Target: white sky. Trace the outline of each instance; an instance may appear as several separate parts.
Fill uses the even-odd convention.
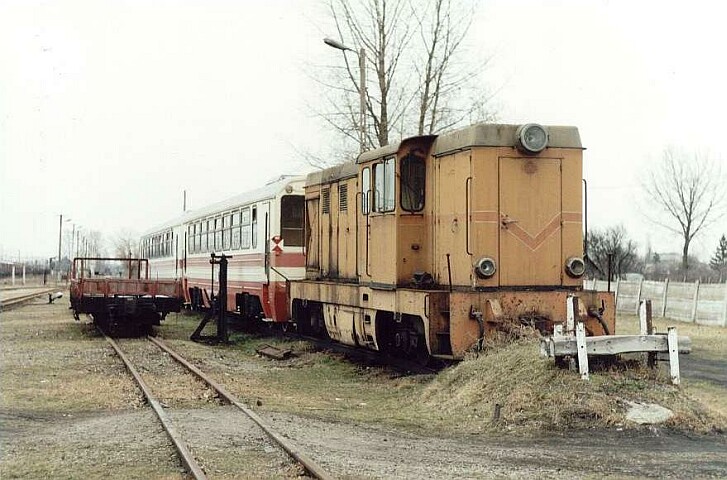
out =
[[[310,79],[310,65],[340,62],[340,53],[325,46],[320,39],[332,33],[319,2],[302,0],[194,1],[0,1],[0,257],[53,256],[57,250],[59,212],[83,228],[100,230],[108,236],[123,228],[141,231],[180,213],[184,188],[194,208],[256,187],[276,175],[308,171],[299,153],[330,137],[305,109],[321,87]],[[496,90],[501,122],[578,125],[585,147],[585,176],[589,183],[589,227],[622,224],[643,247],[649,240],[656,251],[679,251],[679,239],[648,223],[638,180],[667,144],[707,151],[727,168],[727,147],[724,140],[727,87],[725,8],[723,2],[481,0],[468,47],[473,58],[491,57],[487,73],[489,88]],[[713,252],[720,234],[727,232],[726,216],[695,244],[693,251],[705,259]]]

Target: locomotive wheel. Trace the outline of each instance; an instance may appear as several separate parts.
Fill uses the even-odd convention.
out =
[[[377,318],[377,327],[380,326],[381,330],[377,330],[377,336],[382,339],[381,344],[385,352],[397,357],[408,359],[421,365],[426,365],[430,359],[429,353],[427,349],[422,320],[418,317],[409,315],[402,315],[401,321],[397,322],[391,312],[380,312]]]
[[[295,309],[295,315],[298,331],[302,334],[322,338],[328,338],[328,334],[325,325],[325,321],[323,316],[322,305],[316,302],[310,302],[304,307],[298,305]]]

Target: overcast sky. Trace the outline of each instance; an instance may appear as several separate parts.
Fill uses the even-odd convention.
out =
[[[123,228],[140,232],[181,212],[183,189],[195,208],[255,187],[277,175],[309,171],[298,153],[330,138],[306,108],[321,87],[310,79],[312,65],[337,64],[341,54],[322,43],[321,38],[332,33],[319,2],[299,0],[197,1],[0,1],[0,257],[51,256],[57,251],[59,213],[72,220],[65,227],[100,230],[108,236]],[[486,75],[503,123],[532,123],[578,125],[585,148],[585,176],[589,184],[589,226],[625,225],[633,239],[660,252],[680,250],[680,240],[648,222],[639,180],[669,144],[707,152],[727,169],[727,126],[726,7],[715,1],[684,2],[481,0],[467,46],[471,55],[490,58]],[[706,260],[727,228],[727,219],[721,219],[698,240],[693,251]]]

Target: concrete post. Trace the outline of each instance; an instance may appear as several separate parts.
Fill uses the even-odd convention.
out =
[[[699,287],[700,283],[698,279],[695,282],[695,287],[693,299],[693,304],[692,309],[691,320],[693,323],[696,322],[698,301]]]
[[[639,312],[640,305],[642,292],[643,282],[643,278],[640,278],[637,293],[637,297],[635,309],[635,313],[638,314]]]
[[[22,269],[22,283],[25,287],[26,283],[26,265],[24,262]]]
[[[11,267],[11,283],[14,287],[15,283],[16,268],[14,264]]]

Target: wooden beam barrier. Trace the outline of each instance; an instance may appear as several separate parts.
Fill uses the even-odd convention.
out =
[[[588,356],[604,356],[628,353],[653,352],[661,352],[666,353],[670,350],[666,333],[652,335],[616,335],[592,336],[584,337]],[[578,355],[577,340],[575,336],[564,336],[559,338],[551,337],[540,340],[548,344],[543,351],[547,352],[549,357],[557,356]],[[691,339],[686,336],[678,336],[678,352],[684,354],[691,353]]]
[[[678,337],[676,327],[669,327],[669,334],[633,335],[623,335],[585,336],[585,331],[582,322],[578,322],[575,335],[568,335],[554,336],[541,339],[541,355],[545,357],[577,357],[581,379],[589,380],[588,356],[610,356],[627,353],[663,352],[669,354],[671,382],[676,385],[680,385],[679,354],[687,354],[691,352],[691,339],[686,336]]]

